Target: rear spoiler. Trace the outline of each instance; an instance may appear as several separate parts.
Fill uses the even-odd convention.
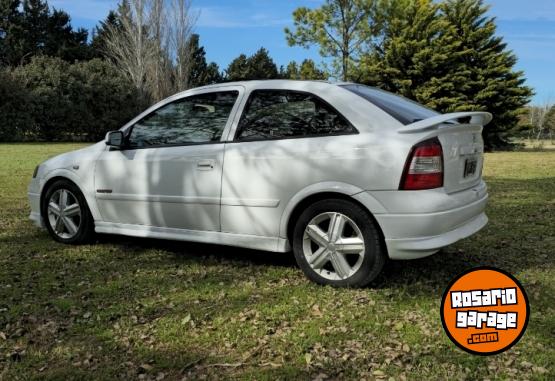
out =
[[[451,113],[439,115],[412,123],[397,130],[398,133],[407,133],[424,132],[422,131],[437,129],[443,123],[456,120],[460,118],[466,118],[470,117],[470,122],[464,124],[483,126],[487,125],[492,119],[492,114],[485,112],[459,112],[455,113]],[[454,127],[458,125],[453,125],[451,126],[447,126],[444,128]]]

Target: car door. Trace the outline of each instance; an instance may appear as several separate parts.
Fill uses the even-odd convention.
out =
[[[288,90],[254,90],[250,94],[238,123],[233,142],[226,144],[222,191],[221,223],[223,232],[273,237],[278,237],[281,216],[289,200],[298,192],[310,185],[331,180],[348,181],[359,164],[358,158],[351,152],[345,152],[345,146],[355,146],[358,130],[330,105],[311,93]],[[345,162],[348,166],[343,168],[332,161],[337,159]]]
[[[236,104],[242,88],[229,86],[222,89],[212,90],[183,97],[165,104],[144,116],[125,131],[125,149],[108,149],[99,157],[95,169],[95,186],[97,202],[102,217],[105,222],[207,231],[220,231],[220,198],[224,148],[222,137],[236,108]]]

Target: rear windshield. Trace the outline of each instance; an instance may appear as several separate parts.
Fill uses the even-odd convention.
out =
[[[403,97],[375,88],[356,84],[341,85],[341,86],[367,100],[393,117],[403,124],[406,125],[422,120],[439,115],[439,113],[420,104]]]

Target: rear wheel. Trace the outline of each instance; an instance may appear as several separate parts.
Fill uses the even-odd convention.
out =
[[[43,198],[41,212],[47,229],[51,236],[57,241],[69,244],[80,244],[90,242],[94,235],[94,222],[85,199],[83,195],[77,186],[68,180],[58,180],[51,185],[47,190]]]
[[[386,260],[386,253],[382,246],[379,233],[369,213],[357,204],[342,199],[331,199],[317,202],[310,206],[302,213],[295,226],[293,234],[293,250],[298,264],[308,278],[320,284],[348,287],[362,287],[373,281],[381,272]]]

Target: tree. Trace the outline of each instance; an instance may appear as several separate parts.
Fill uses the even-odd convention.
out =
[[[261,47],[256,53],[248,57],[246,55],[242,54],[231,62],[226,71],[226,79],[230,81],[251,80],[274,79],[281,78],[276,65],[269,55],[269,53],[265,48]]]
[[[199,44],[199,34],[193,34],[190,40],[190,45],[189,49],[192,55],[189,82],[191,87],[197,87],[210,84],[217,83],[222,81],[222,77],[219,71],[218,65],[212,61],[209,65],[206,60],[206,53],[204,47]]]
[[[35,55],[44,54],[59,57],[67,61],[82,60],[89,59],[91,54],[88,42],[88,32],[84,29],[73,30],[68,14],[60,10],[50,10],[46,1],[42,0],[15,0],[0,0],[0,64],[14,66],[26,63]]]
[[[161,100],[174,93],[174,88],[182,84],[176,81],[172,81],[173,68],[170,56],[171,34],[167,11],[165,9],[164,0],[151,0],[148,16],[148,22],[150,29],[153,53],[151,63],[149,61],[147,77],[148,82],[147,85],[150,91],[151,98],[155,101]],[[186,25],[185,20],[179,20]],[[178,52],[178,61],[181,55]],[[178,1],[185,2],[185,0],[176,0]],[[179,13],[179,8],[175,10]]]
[[[553,105],[548,112],[546,116],[547,123],[546,124],[547,132],[549,135],[551,140],[553,141],[555,130],[555,105]]]
[[[98,26],[94,28],[93,33],[91,44],[92,53],[94,57],[103,58],[107,58],[106,53],[107,48],[106,44],[110,29],[111,30],[121,29],[121,22],[116,12],[111,10],[105,20],[101,21]]]
[[[75,132],[83,134],[82,139],[89,141],[98,141],[103,139],[108,131],[119,129],[149,105],[142,102],[135,89],[132,85],[117,69],[111,62],[99,59],[87,60],[70,66],[69,71],[73,84],[69,92],[73,107],[67,112],[73,114],[76,120],[67,128],[72,136]]]
[[[513,70],[517,58],[508,50],[501,37],[495,36],[495,20],[486,16],[487,9],[480,0],[450,0],[439,2],[428,0],[384,0],[376,11],[377,17],[382,20],[380,38],[370,45],[361,60],[359,81],[397,93],[445,113],[459,111],[490,111],[495,119],[483,130],[484,142],[488,148],[505,145],[508,132],[517,124],[519,114],[531,95],[531,90],[525,86],[522,73]]]
[[[25,32],[24,47],[23,52],[25,56],[34,56],[38,54],[46,44],[47,40],[47,34],[49,11],[47,3],[41,0],[23,0],[23,16],[22,21]]]
[[[502,38],[495,35],[496,29],[495,20],[486,14],[488,9],[481,0],[383,0],[379,1],[327,0],[322,7],[314,10],[299,8],[294,12],[295,32],[285,31],[290,44],[305,46],[320,44],[320,55],[341,57],[343,78],[374,85],[405,96],[443,112],[486,110],[494,115],[493,121],[484,130],[483,136],[487,148],[505,145],[507,136],[516,125],[523,107],[528,101],[533,91],[524,84],[523,72],[513,70],[517,57],[508,49]]]
[[[487,16],[488,6],[485,6],[482,0],[446,0],[440,4],[443,18],[450,24],[454,39],[460,41],[457,58],[457,66],[465,68],[470,73],[465,80],[467,84],[463,89],[459,90],[461,94],[461,100],[456,107],[451,108],[457,110],[486,110],[494,114],[494,119],[484,130],[484,138],[487,148],[507,145],[506,137],[517,124],[519,115],[523,112],[523,106],[527,104],[533,92],[529,87],[525,86],[525,80],[523,72],[513,70],[518,58],[509,50],[501,37],[495,35],[496,31],[495,19]]]
[[[549,101],[545,101],[543,104],[527,107],[526,111],[527,121],[526,126],[528,130],[528,138],[534,138],[538,141],[545,136],[549,135],[552,140],[553,136],[553,132],[555,132],[555,105]]]
[[[312,59],[306,59],[301,63],[300,68],[299,79],[304,80],[325,80],[328,78],[328,74],[318,68],[315,63]]]
[[[548,112],[546,116],[546,129],[545,133],[548,134],[553,143],[555,131],[555,105],[553,105]]]
[[[286,67],[281,66],[280,69],[280,77],[286,79],[298,79],[299,77],[299,70],[298,65],[296,61],[290,61],[287,65]]]
[[[31,98],[29,93],[22,83],[14,78],[10,70],[6,69],[0,69],[0,142],[13,141],[21,141],[34,132],[34,122],[28,111],[30,106]]]
[[[69,15],[63,11],[54,9],[49,15],[47,19],[46,32],[46,41],[42,50],[43,54],[55,57],[59,57],[66,61],[71,62],[78,60],[86,60],[92,58],[92,52],[88,42],[88,31],[82,27],[75,31],[71,27]]]
[[[299,67],[296,62],[292,61],[287,65],[286,69],[281,71],[281,77],[288,79],[301,80],[324,80],[328,78],[328,75],[323,71],[318,68],[315,63],[312,59],[304,59]]]
[[[226,80],[231,81],[235,81],[244,80],[248,79],[249,73],[248,74],[249,68],[248,58],[245,54],[241,54],[233,60],[232,60],[225,72],[226,74]]]
[[[279,78],[278,68],[272,59],[269,55],[269,51],[262,47],[248,59],[248,77],[252,79],[274,79]]]
[[[387,20],[382,24],[381,37],[369,47],[368,52],[362,55],[361,64],[357,69],[357,81],[379,87],[417,101],[437,110],[445,112],[454,111],[466,98],[459,92],[467,86],[466,79],[470,72],[459,61],[461,43],[455,36],[448,21],[443,19],[439,13],[439,6],[431,0],[386,0],[381,3],[378,11],[380,19]]]
[[[190,54],[189,47],[190,33],[195,21],[190,9],[190,0],[185,0],[121,0],[117,10],[118,23],[107,24],[107,32],[105,40],[106,54],[132,82],[146,100],[151,101],[156,101],[189,87],[188,78],[190,67]]]
[[[173,53],[176,58],[175,67],[175,82],[177,91],[182,91],[192,86],[189,82],[189,77],[191,70],[191,62],[193,52],[191,48],[192,30],[197,17],[191,13],[191,0],[172,0],[172,5],[173,23],[171,27],[171,42],[173,45]]]
[[[19,10],[21,0],[0,0],[0,65],[5,65],[18,64],[23,55],[24,47],[24,38],[25,32],[23,27],[22,14]]]
[[[108,25],[107,33],[107,37],[105,41],[106,55],[112,59],[124,74],[128,77],[135,87],[141,94],[142,98],[147,99],[151,96],[147,85],[147,68],[151,61],[155,53],[153,41],[149,38],[149,34],[147,28],[147,19],[145,2],[141,0],[122,0],[118,6],[117,15],[120,22],[121,26]]]
[[[26,65],[20,66],[5,74],[0,83],[0,96],[5,91],[10,93],[7,103],[0,103],[0,122],[6,124],[12,132],[8,134],[0,132],[0,139],[4,141],[9,140],[76,140],[97,141],[103,138],[107,131],[119,128],[146,105],[140,103],[136,88],[109,61],[98,59],[71,64],[59,58],[36,56]]]
[[[210,62],[207,67],[205,72],[203,84],[201,85],[205,85],[219,83],[223,81],[223,76],[217,63],[213,62]]]
[[[345,80],[349,80],[351,76],[351,70],[357,61],[362,48],[376,35],[379,29],[378,19],[374,15],[377,0],[327,0],[320,8],[314,9],[303,7],[296,9],[293,13],[295,30],[285,29],[286,38],[290,46],[299,45],[307,48],[313,45],[318,45],[322,56],[332,58],[336,75]]]

